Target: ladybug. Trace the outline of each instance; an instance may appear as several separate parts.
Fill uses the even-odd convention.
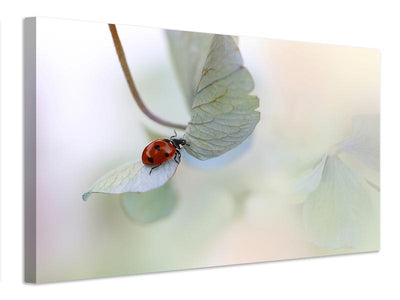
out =
[[[173,158],[177,164],[179,164],[181,157],[180,149],[185,145],[191,146],[187,144],[185,139],[176,138],[177,135],[175,131],[175,135],[169,138],[155,140],[148,144],[143,151],[142,156],[142,161],[144,165],[154,166],[150,170],[149,174],[151,174],[152,170],[158,167],[163,163]]]

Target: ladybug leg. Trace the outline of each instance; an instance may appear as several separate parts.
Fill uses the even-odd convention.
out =
[[[176,155],[175,153],[174,159],[177,164],[179,164],[181,159],[181,154],[179,150],[176,150]],[[177,159],[178,156],[178,161]]]
[[[150,176],[153,170],[154,169],[160,166],[161,164],[160,163],[159,165],[152,167],[149,173]]]

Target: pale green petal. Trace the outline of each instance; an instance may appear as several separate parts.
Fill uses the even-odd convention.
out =
[[[196,91],[197,93],[206,87],[219,80],[231,74],[236,71],[243,66],[243,60],[241,54],[237,45],[231,36],[221,35],[215,35],[213,38],[201,75]]]
[[[121,204],[123,209],[126,214],[132,221],[140,223],[148,223],[157,221],[170,215],[176,206],[177,200],[177,196],[170,182],[159,188],[148,192],[139,194],[135,193],[126,193],[121,195]]]
[[[302,194],[308,194],[316,190],[318,186],[320,183],[326,162],[328,156],[326,153],[314,169],[293,183],[292,187],[292,191],[293,193]]]
[[[208,51],[210,47],[212,39],[214,35],[212,34],[189,32],[181,31],[167,30],[166,32],[169,43],[170,52],[177,76],[185,97],[187,101],[189,109],[192,107],[193,97],[195,94],[198,83],[200,80],[202,70],[207,57]]]
[[[309,194],[303,208],[303,214],[306,231],[313,242],[320,246],[332,248],[346,247],[356,247],[360,238],[361,231],[364,223],[369,217],[371,210],[371,200],[364,179],[350,169],[336,156],[333,155],[327,157],[320,183],[315,191]]]
[[[143,165],[142,161],[136,162],[131,162],[123,165],[111,171],[98,180],[83,196],[84,201],[93,193],[98,193],[119,194],[131,192],[136,193],[143,193],[160,187],[166,183],[174,174],[178,165],[173,159],[171,159],[153,170],[150,175],[151,166]]]
[[[190,110],[201,78],[203,68],[206,61],[214,34],[191,32],[170,30],[166,30],[167,37],[171,56],[178,80],[182,89],[188,105]],[[233,37],[237,45],[238,42],[238,37]]]
[[[249,72],[243,65],[243,61],[239,50],[233,38],[229,36],[215,35],[212,41],[209,53],[206,60],[193,102],[190,121],[186,130],[185,137],[190,146],[185,148],[189,154],[201,160],[216,157],[232,149],[244,141],[253,131],[260,118],[260,113],[256,110],[259,105],[259,98],[248,94],[254,89],[254,82]]]
[[[354,118],[352,135],[337,146],[338,149],[353,155],[369,167],[379,172],[380,160],[380,128],[379,124],[380,122],[378,113],[372,115],[360,115]]]

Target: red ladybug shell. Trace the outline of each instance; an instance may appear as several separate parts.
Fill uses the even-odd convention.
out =
[[[142,160],[143,164],[148,165],[158,165],[163,163],[174,157],[176,150],[174,146],[169,139],[157,139],[146,146],[142,154]]]

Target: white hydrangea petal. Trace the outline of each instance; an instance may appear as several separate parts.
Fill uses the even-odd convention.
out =
[[[368,115],[358,115],[353,120],[353,128],[352,135],[347,139],[337,145],[337,149],[341,150],[353,155],[373,170],[379,171],[380,163],[380,119],[378,114],[370,114]]]
[[[170,30],[166,30],[166,34],[168,39],[170,51],[174,67],[182,89],[188,104],[188,107],[191,108],[198,83],[200,79],[202,70],[207,57],[208,51],[210,47],[213,36],[213,34],[189,32]]]
[[[336,248],[345,247],[356,247],[360,237],[360,232],[364,222],[370,213],[371,209],[370,196],[363,178],[349,168],[336,156],[332,155],[327,157],[320,183],[316,190],[309,194],[303,208],[303,215],[305,226],[305,230],[313,242],[322,247]]]
[[[327,154],[325,154],[315,168],[310,172],[293,183],[292,188],[292,192],[298,194],[308,194],[312,192],[317,189],[318,185],[320,184],[321,178],[323,173],[327,158]]]
[[[221,35],[215,35],[212,40],[210,48],[194,98],[191,113],[191,119],[188,125],[184,136],[191,147],[184,147],[188,153],[200,160],[205,160],[217,157],[235,148],[250,136],[260,119],[260,112],[256,110],[259,106],[259,98],[249,94],[254,88],[254,82],[250,73],[243,65],[243,59],[235,41],[231,36]]]
[[[193,32],[184,31],[166,30],[166,34],[168,41],[171,56],[173,64],[177,77],[186,99],[187,100],[188,108],[191,109],[198,85],[202,75],[202,71],[207,58],[214,34]],[[238,43],[238,37],[232,37],[237,45]]]
[[[150,175],[151,166],[144,165],[141,161],[127,163],[111,171],[102,177],[82,196],[85,201],[92,193],[120,194],[129,192],[138,193],[146,192],[157,188],[163,185],[174,175],[178,165],[173,158],[169,160],[153,170]]]

